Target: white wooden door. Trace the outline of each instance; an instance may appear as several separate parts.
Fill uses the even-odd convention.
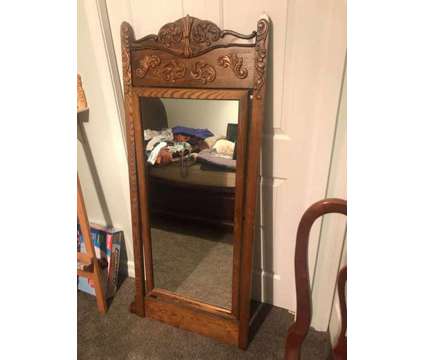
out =
[[[268,72],[267,104],[261,175],[261,195],[255,263],[254,288],[255,298],[295,311],[294,256],[296,230],[301,216],[308,206],[325,196],[329,173],[334,133],[341,89],[346,48],[346,0],[154,0],[86,0],[97,4],[97,14],[88,14],[101,18],[103,36],[102,40],[108,57],[110,80],[114,85],[115,97],[122,96],[121,90],[116,88],[116,79],[121,79],[120,34],[120,23],[125,20],[132,24],[137,38],[153,33],[157,33],[161,25],[187,15],[214,21],[220,27],[248,34],[255,29],[258,17],[264,12],[268,14],[272,22],[270,58]],[[312,231],[310,251],[310,269],[314,269],[319,235],[320,223]],[[327,327],[328,320],[323,320],[314,326],[323,329]],[[119,111],[117,121],[124,121]],[[127,239],[131,238],[130,234],[126,234]],[[123,160],[121,166],[127,166]]]

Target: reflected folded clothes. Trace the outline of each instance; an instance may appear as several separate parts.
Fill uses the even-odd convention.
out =
[[[147,141],[148,141],[153,138],[159,136],[164,136],[166,137],[170,135],[172,140],[172,134],[173,136],[172,129],[168,128],[163,128],[165,129],[159,130],[145,129],[144,132],[144,140]]]
[[[181,134],[186,135],[193,136],[197,137],[201,139],[205,139],[209,137],[214,136],[214,134],[207,129],[197,129],[188,127],[180,126],[176,126],[172,128],[172,132],[175,134]]]
[[[159,131],[157,131],[148,129],[144,131],[144,137],[146,141],[148,141],[146,148],[147,151],[152,151],[156,144],[157,144],[164,141],[172,141],[173,139],[173,134],[171,129],[166,129]]]
[[[185,156],[185,154],[190,152],[191,150],[191,146],[189,143],[185,142],[174,142],[171,144],[169,144],[167,149],[172,153],[174,158],[175,157],[178,155],[181,155],[182,152]]]
[[[165,142],[159,142],[161,143],[157,144],[151,152],[149,156],[147,161],[151,164],[154,165],[156,162],[158,156],[161,149],[167,146],[167,143]]]
[[[217,154],[215,150],[204,150],[199,153],[197,157],[197,161],[201,163],[214,166],[218,169],[229,170],[236,170],[236,160],[234,160],[229,156]]]
[[[157,164],[160,165],[165,165],[182,157],[190,156],[191,150],[191,145],[186,142],[175,142],[169,141],[167,142],[161,142],[155,146],[148,156],[148,162],[153,165]]]

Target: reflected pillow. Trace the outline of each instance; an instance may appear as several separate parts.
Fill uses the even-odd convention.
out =
[[[234,153],[235,145],[235,143],[231,141],[224,139],[220,139],[213,145],[212,149],[216,151],[217,154],[225,155],[230,157],[232,158]]]

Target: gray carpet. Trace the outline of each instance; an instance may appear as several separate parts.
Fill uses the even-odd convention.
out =
[[[129,312],[128,307],[134,297],[134,283],[132,279],[127,279],[122,284],[112,302],[106,315],[102,316],[97,312],[95,298],[82,292],[78,292],[78,360],[157,360],[164,359],[168,360],[179,359],[217,360],[248,359],[282,359],[284,345],[288,327],[294,319],[287,311],[273,306],[245,352],[233,346],[223,344],[217,341],[146,318],[141,318]],[[328,352],[328,338],[326,334],[311,331],[305,342],[302,359],[307,360],[325,359]]]
[[[181,226],[161,223],[161,227],[151,227],[155,287],[172,291],[206,303],[230,309],[232,292],[232,274],[233,256],[232,233],[224,232],[212,227]]]

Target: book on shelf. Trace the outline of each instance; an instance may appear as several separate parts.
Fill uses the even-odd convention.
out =
[[[123,233],[121,230],[107,227],[96,224],[90,224],[90,228],[91,238],[94,246],[96,258],[99,260],[101,271],[101,277],[102,287],[105,293],[106,299],[114,296],[117,290],[120,260],[121,244],[123,240]],[[78,276],[78,289],[95,296],[94,284],[87,278],[82,276]],[[82,235],[78,224],[77,229],[77,250],[83,253],[87,253]]]

